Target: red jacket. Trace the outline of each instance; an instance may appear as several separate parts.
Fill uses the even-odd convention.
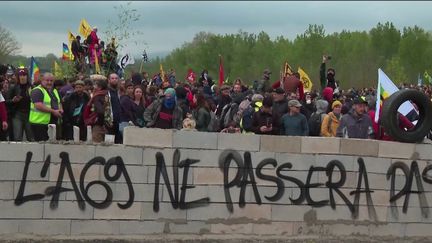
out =
[[[385,133],[384,129],[385,128],[381,127],[381,131],[379,133],[380,127],[379,123],[375,122],[375,110],[370,110],[368,113],[370,118],[371,118],[373,123],[373,127],[376,139],[380,140],[389,141],[395,141],[392,137]],[[408,119],[403,115],[400,113],[398,113],[399,125],[400,129],[412,129],[414,126],[409,119]],[[382,110],[380,110],[379,119],[380,120],[382,116]]]

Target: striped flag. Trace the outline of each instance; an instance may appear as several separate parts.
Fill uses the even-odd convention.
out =
[[[39,80],[39,76],[40,72],[39,68],[33,56],[31,57],[30,72],[31,83],[37,82]]]
[[[397,87],[384,72],[380,69],[378,71],[378,77],[377,96],[376,103],[375,122],[378,122],[379,118],[380,110],[383,101],[391,95],[399,90]],[[406,101],[399,107],[398,112],[405,116],[412,110],[414,109],[414,106],[408,101]]]
[[[63,43],[62,59],[65,60],[71,60],[71,53],[67,44]]]

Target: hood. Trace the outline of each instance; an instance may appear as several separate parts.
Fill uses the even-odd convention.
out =
[[[322,94],[323,98],[328,102],[332,102],[333,98],[333,89],[331,87],[327,87],[323,89]]]
[[[318,100],[317,99],[316,104],[317,113],[324,113],[322,112],[326,113],[328,106],[328,102],[325,100]]]

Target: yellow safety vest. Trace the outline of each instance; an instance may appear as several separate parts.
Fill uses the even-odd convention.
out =
[[[43,112],[36,109],[34,103],[32,102],[31,101],[30,106],[29,122],[33,124],[49,124],[51,117],[51,113],[47,112]],[[43,94],[43,103],[46,107],[51,108],[51,97],[46,90],[46,89],[39,85],[32,90],[39,89]],[[57,100],[57,102],[60,102],[60,98],[58,93],[56,89],[53,89],[53,92]]]

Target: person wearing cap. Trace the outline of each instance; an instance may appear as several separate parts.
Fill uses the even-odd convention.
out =
[[[79,135],[81,141],[86,141],[87,134],[87,130],[83,120],[83,113],[85,105],[89,102],[90,98],[88,94],[84,92],[85,84],[82,80],[75,81],[73,86],[74,90],[71,94],[65,97],[63,105],[64,112],[63,119],[63,136],[65,140],[73,140],[73,126],[78,126],[80,129],[80,137]]]
[[[10,103],[11,113],[10,112],[11,117],[13,134],[13,141],[23,141],[24,131],[27,141],[33,141],[33,133],[31,129],[29,121],[30,105],[31,101],[30,97],[31,89],[30,78],[28,74],[28,68],[21,67],[16,70],[17,83],[9,89],[7,97],[11,97]]]
[[[279,116],[283,116],[284,114],[288,113],[289,110],[288,105],[288,101],[286,97],[285,92],[282,87],[277,87],[279,88],[274,89],[272,94],[273,100],[273,102],[272,111],[278,113]]]
[[[338,99],[331,104],[332,111],[325,115],[321,126],[321,136],[326,137],[336,137],[336,133],[337,129],[339,126],[341,115],[342,104]]]
[[[231,87],[227,85],[222,85],[222,86],[220,89],[220,93],[218,97],[217,98],[217,105],[216,116],[220,116],[224,107],[232,102],[232,99],[230,95],[230,91]]]
[[[272,111],[273,102],[272,97],[266,96],[263,100],[261,108],[253,114],[252,123],[252,131],[256,134],[279,135],[279,122],[280,118],[277,113]]]
[[[251,98],[251,102],[249,106],[247,108],[243,109],[243,112],[242,117],[240,121],[240,128],[242,132],[242,133],[246,134],[247,133],[253,133],[252,126],[253,117],[254,113],[258,112],[263,105],[263,101],[264,97],[260,94],[254,94]],[[238,107],[240,108],[242,105]]]
[[[340,120],[340,124],[338,128],[336,133],[338,137],[350,138],[369,139],[373,138],[374,134],[373,126],[371,118],[366,114],[366,110],[367,102],[364,98],[358,97],[354,99],[353,105],[353,109],[342,117]]]
[[[308,136],[309,134],[309,130],[308,123],[306,117],[302,114],[300,113],[301,103],[297,100],[290,100],[288,103],[289,111],[290,112],[282,116],[281,121],[281,134],[291,136]]]
[[[156,100],[145,110],[144,114],[144,118],[147,127],[151,127],[165,129],[176,129],[180,130],[182,128],[183,116],[183,112],[177,103],[176,98],[176,91],[172,88],[167,88],[164,92],[163,96]]]

